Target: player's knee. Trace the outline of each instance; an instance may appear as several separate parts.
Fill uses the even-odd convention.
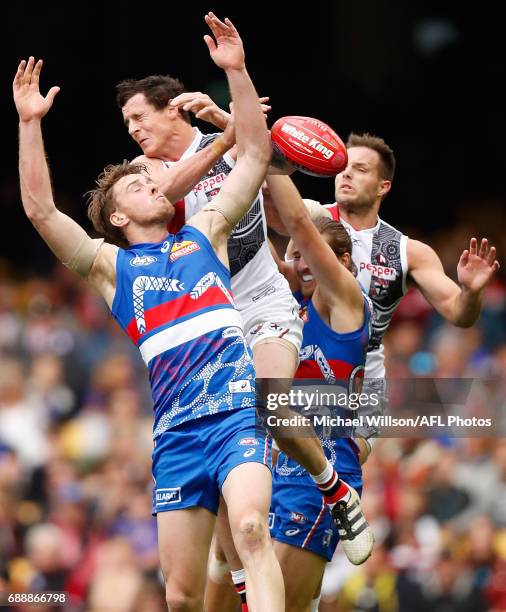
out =
[[[184,586],[179,587],[167,584],[166,587],[166,600],[169,612],[195,612],[203,609],[203,598],[197,593],[191,592]]]
[[[251,512],[246,515],[240,520],[238,530],[240,553],[252,554],[262,549],[267,545],[269,538],[267,527],[267,523],[264,517],[258,512]]]

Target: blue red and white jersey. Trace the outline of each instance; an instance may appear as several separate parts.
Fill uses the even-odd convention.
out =
[[[370,318],[370,309],[368,297],[363,292],[364,302],[364,318],[361,327],[355,331],[347,333],[338,333],[325,323],[315,308],[311,299],[305,298],[298,292],[294,294],[301,308],[300,314],[304,322],[302,346],[299,353],[300,363],[295,375],[296,379],[322,380],[327,384],[339,387],[349,393],[359,393],[362,385],[369,338]],[[330,462],[338,467],[338,471],[350,473],[362,473],[358,459],[358,449],[352,438],[333,436],[331,438],[320,437],[325,453]],[[307,475],[304,468],[280,452],[276,469],[278,476]],[[338,413],[344,418],[355,418],[357,414],[347,410],[343,410]]]
[[[175,235],[169,234],[163,242],[132,245],[126,250],[119,249],[116,267],[117,285],[112,308],[112,314],[140,351],[148,369],[155,415],[153,434],[155,438],[163,432],[184,422],[216,413],[255,405],[254,372],[252,357],[243,335],[241,318],[235,307],[230,288],[230,273],[218,258],[207,238],[196,228],[186,225]]]
[[[312,300],[303,298],[300,293],[294,294],[300,306],[300,315],[304,322],[302,347],[299,354],[300,362],[294,378],[303,379],[319,379],[324,380],[329,384],[343,385],[347,388],[355,388],[354,382],[359,378],[363,378],[364,364],[367,351],[370,323],[370,310],[368,298],[364,295],[364,320],[362,326],[354,332],[346,333],[337,333],[324,322],[314,306]]]

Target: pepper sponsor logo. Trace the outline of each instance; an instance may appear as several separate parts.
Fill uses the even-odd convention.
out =
[[[378,265],[373,264],[369,262],[360,262],[360,271],[364,270],[371,271],[372,275],[377,277],[382,278],[382,277],[392,279],[392,280],[396,278],[396,271],[394,268]]]
[[[208,177],[201,181],[195,186],[193,190],[194,194],[198,194],[199,191],[204,191],[204,193],[217,189],[219,190],[219,187],[221,187],[221,183],[228,177],[223,172],[214,176]]]

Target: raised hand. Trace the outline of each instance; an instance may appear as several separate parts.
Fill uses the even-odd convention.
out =
[[[204,39],[208,47],[211,57],[216,64],[224,70],[233,69],[245,69],[245,56],[242,41],[236,29],[232,23],[227,17],[224,22],[219,19],[210,11],[205,17],[205,20],[215,38],[205,34]]]
[[[39,78],[43,63],[41,59],[35,64],[34,57],[30,57],[28,61],[22,60],[19,65],[13,83],[13,94],[15,105],[21,121],[30,121],[34,119],[40,119],[46,115],[53,103],[56,94],[60,91],[59,87],[52,87],[44,98],[41,94],[39,88]]]
[[[461,285],[468,290],[475,292],[481,291],[486,285],[494,273],[499,269],[500,265],[496,258],[496,247],[489,247],[487,238],[483,238],[478,252],[477,242],[476,238],[471,238],[469,248],[464,251],[461,256],[457,267],[458,279]]]
[[[185,92],[180,94],[170,101],[170,105],[179,108],[184,111],[192,112],[196,118],[207,122],[221,129],[225,129],[230,118],[230,114],[219,107],[207,94],[200,92]],[[262,111],[267,119],[267,113],[273,108],[267,103],[270,97],[266,96],[258,98]]]
[[[229,114],[217,106],[216,104],[208,95],[201,92],[186,92],[177,96],[171,100],[170,105],[180,108],[182,110],[192,112],[196,118],[212,124],[221,129],[225,128],[229,118]]]

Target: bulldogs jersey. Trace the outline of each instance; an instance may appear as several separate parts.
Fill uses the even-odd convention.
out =
[[[261,192],[248,211],[234,229],[229,239],[228,246],[229,263],[235,300],[240,312],[252,305],[273,287],[283,283],[285,291],[289,292],[288,284],[279,272],[270,252],[266,239],[267,233]],[[186,221],[216,197],[235,164],[235,160],[226,152],[212,169],[206,174],[184,198],[184,213]],[[187,159],[213,142],[220,134],[203,134],[195,127],[195,139],[182,156],[180,160]],[[164,161],[165,167],[170,168],[174,162]],[[172,231],[179,229],[171,226]]]
[[[370,319],[370,309],[368,297],[364,295],[364,319],[360,328],[355,331],[347,333],[337,333],[325,323],[315,308],[311,300],[304,300],[299,292],[295,294],[301,306],[301,313],[304,323],[302,347],[299,354],[300,363],[295,375],[296,379],[318,379],[332,385],[337,385],[350,393],[359,393],[364,374],[364,367],[369,339]],[[320,437],[326,455],[331,463],[338,466],[340,472],[362,474],[358,459],[358,449],[351,438],[331,436],[330,438]],[[276,469],[277,476],[309,476],[302,467],[283,453],[280,453]],[[351,418],[357,415],[347,410],[342,410],[339,416]]]
[[[119,249],[116,266],[117,285],[111,313],[139,349],[148,368],[155,415],[153,434],[155,438],[165,431],[189,420],[247,406],[254,406],[254,372],[251,356],[243,335],[241,317],[235,308],[230,289],[230,275],[228,269],[220,262],[207,238],[195,227],[186,226],[176,235],[169,235],[160,243],[131,245],[127,250]]]

